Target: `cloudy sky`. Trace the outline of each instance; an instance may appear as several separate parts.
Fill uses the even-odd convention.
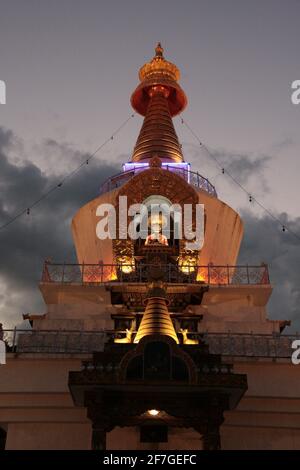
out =
[[[299,201],[300,107],[291,103],[291,83],[300,78],[299,48],[300,30],[300,0],[294,0],[169,0],[161,1],[37,0],[0,0],[0,80],[5,80],[7,88],[7,105],[0,105],[0,224],[4,223],[57,182],[97,148],[131,113],[129,98],[136,85],[139,66],[152,57],[155,43],[161,40],[167,58],[176,63],[182,71],[181,84],[189,97],[189,104],[183,116],[220,163],[260,201],[295,232],[300,235]],[[101,181],[110,174],[119,171],[121,162],[129,159],[143,118],[135,116],[118,136],[103,149],[91,163],[34,209],[0,232],[0,319],[7,327],[19,323],[23,312],[44,312],[44,306],[37,287],[44,258],[49,256],[59,261],[72,260],[74,256],[69,226],[71,218],[79,207],[96,196]],[[277,224],[229,180],[181,123],[179,118],[174,120],[186,159],[216,186],[220,198],[239,211],[245,221],[245,235],[239,261],[258,264],[262,261],[269,263],[274,292],[269,308],[270,318],[293,319],[294,330],[300,329],[300,241]]]

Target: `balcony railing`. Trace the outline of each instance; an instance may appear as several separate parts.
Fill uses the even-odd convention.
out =
[[[192,185],[199,189],[203,190],[213,197],[217,197],[217,193],[215,187],[210,183],[208,179],[202,176],[198,173],[184,168],[180,168],[170,165],[161,168],[165,171],[169,171],[177,174],[180,176]],[[100,189],[100,194],[102,194],[120,187],[126,183],[136,175],[143,171],[147,171],[150,167],[145,166],[122,172],[107,179],[102,185]]]
[[[3,330],[4,338],[7,343],[7,352],[22,353],[40,353],[63,354],[85,354],[103,350],[105,343],[117,336],[125,336],[125,332],[117,332],[109,330],[95,331],[38,330],[15,330]],[[290,358],[294,350],[292,347],[293,340],[300,340],[300,335],[283,335],[275,334],[271,335],[255,334],[211,333],[191,333],[190,336],[204,340],[209,346],[210,353],[226,356],[230,356],[264,358]]]
[[[164,281],[170,283],[199,283],[213,285],[266,285],[270,283],[268,270],[268,266],[264,264],[257,266],[216,266],[212,265],[202,266],[188,266],[180,267],[172,264],[160,265],[140,264],[136,266],[127,264],[60,264],[49,262],[45,262],[42,275],[42,282],[47,283],[76,284],[86,284],[93,283],[98,284],[110,282],[147,282],[152,276],[155,270],[160,273]]]

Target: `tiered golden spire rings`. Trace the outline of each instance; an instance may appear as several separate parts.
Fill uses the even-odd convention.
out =
[[[132,156],[132,161],[136,162],[143,161],[150,159],[153,155],[157,155],[167,161],[179,162],[183,161],[183,157],[181,149],[170,114],[166,97],[165,92],[166,89],[161,90],[157,88],[162,86],[159,85],[151,90],[151,100],[139,135]]]
[[[166,161],[181,162],[183,158],[180,145],[172,121],[172,117],[182,111],[186,105],[187,101],[185,94],[177,82],[180,76],[179,69],[173,64],[164,59],[163,50],[159,42],[156,48],[156,55],[150,62],[145,64],[140,70],[139,75],[141,82],[133,94],[131,100],[133,108],[145,117],[132,157],[132,161],[136,162],[143,161],[148,161],[153,155],[157,155]]]
[[[140,325],[135,338],[134,342],[138,343],[143,337],[151,335],[163,335],[171,337],[178,344],[179,342],[168,310],[166,297],[164,289],[156,286],[150,290],[146,302],[146,308]]]

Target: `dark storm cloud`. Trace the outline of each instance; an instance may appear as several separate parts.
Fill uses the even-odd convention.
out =
[[[22,309],[25,305],[30,308],[29,302],[34,300],[34,296],[38,295],[36,284],[40,276],[43,261],[46,257],[50,257],[61,262],[75,260],[70,228],[71,219],[79,208],[98,194],[100,185],[108,176],[118,172],[119,168],[96,159],[96,156],[89,164],[84,166],[79,172],[30,211],[29,215],[23,215],[0,233],[0,316],[7,321],[8,302],[13,294],[23,292]],[[14,134],[0,127],[0,225],[2,225],[52,187],[58,184],[64,176],[45,175],[34,163],[26,162],[20,166],[12,162],[8,155],[14,144]],[[74,162],[76,167],[76,160],[83,161],[89,155],[78,152]],[[59,150],[63,155],[63,149],[61,145]],[[20,312],[16,312],[16,319]]]
[[[245,225],[245,233],[243,241],[239,260],[240,264],[258,264],[263,261],[269,265],[270,276],[274,289],[268,308],[270,316],[275,319],[288,319],[292,320],[292,330],[300,331],[300,240],[287,231],[283,232],[281,228],[268,216],[258,218],[249,212],[242,212],[241,215]],[[289,218],[286,214],[279,214],[278,217],[296,233],[300,235],[300,217],[293,219]]]
[[[249,153],[238,153],[225,150],[212,149],[208,149],[204,146],[199,148],[199,146],[188,143],[183,146],[187,149],[188,158],[196,165],[199,165],[199,161],[205,170],[208,164],[210,168],[214,167],[216,171],[221,171],[220,165],[222,167],[236,179],[240,184],[245,185],[251,178],[255,178],[256,182],[265,193],[269,190],[263,173],[272,157],[268,155],[252,155]]]
[[[266,167],[266,165],[271,159],[271,157],[266,155],[250,156],[245,153],[241,154],[233,153],[229,153],[225,151],[215,151],[214,155],[221,164],[226,170],[229,173],[234,177],[238,179],[239,183],[243,185],[251,178],[254,177],[258,178],[263,185],[265,191],[267,191],[267,185],[264,177],[262,173]]]

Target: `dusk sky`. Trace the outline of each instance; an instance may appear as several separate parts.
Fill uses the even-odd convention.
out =
[[[300,106],[291,103],[291,82],[300,79],[299,45],[300,41],[300,0],[231,0],[165,1],[33,0],[0,0],[0,79],[7,83],[7,103],[0,106],[0,226],[36,199],[107,139],[132,112],[130,97],[138,82],[138,69],[153,56],[156,43],[161,41],[167,59],[175,63],[181,70],[181,84],[190,102],[182,116],[221,164],[267,208],[300,237],[299,197],[300,149]],[[45,308],[37,287],[44,257],[50,256],[60,261],[69,260],[73,257],[69,222],[79,207],[96,196],[99,187],[104,178],[119,171],[123,162],[129,159],[142,123],[142,117],[136,115],[112,142],[97,154],[94,161],[63,188],[0,233],[0,319],[7,328],[21,323],[21,313],[44,313]],[[270,318],[293,319],[293,331],[300,330],[300,240],[277,224],[222,173],[214,161],[202,150],[193,136],[182,124],[179,115],[174,121],[186,160],[216,186],[219,197],[240,213],[245,223],[245,236],[239,262],[259,264],[263,261],[269,263],[274,292],[269,307]]]

